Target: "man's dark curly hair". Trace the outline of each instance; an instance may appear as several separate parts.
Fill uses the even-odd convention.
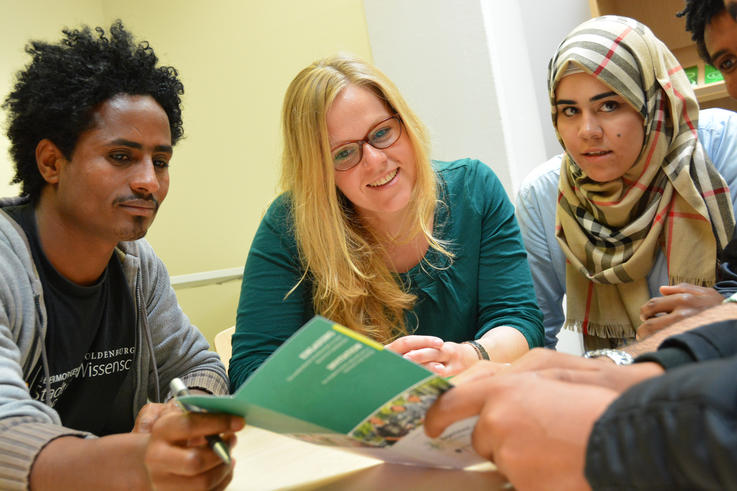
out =
[[[721,13],[725,8],[723,0],[686,0],[686,5],[683,11],[677,14],[678,17],[686,16],[686,29],[692,33],[692,39],[696,44],[698,53],[702,59],[708,63],[712,62],[706,47],[704,38],[706,26],[711,22],[712,18]]]
[[[70,160],[80,134],[93,126],[93,113],[101,103],[119,94],[148,95],[155,99],[168,116],[173,146],[183,134],[180,96],[185,91],[174,67],[157,67],[157,56],[146,40],[137,44],[119,19],[111,25],[108,36],[100,26],[93,30],[86,26],[76,30],[63,29],[64,37],[59,43],[51,44],[41,41],[30,41],[25,50],[33,59],[24,69],[17,73],[15,85],[2,107],[8,111],[7,135],[10,141],[10,153],[15,163],[16,172],[12,182],[21,184],[22,192],[36,201],[45,183],[37,167],[35,153],[38,142],[46,138],[52,141],[66,157]]]

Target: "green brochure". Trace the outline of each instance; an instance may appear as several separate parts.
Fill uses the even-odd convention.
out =
[[[439,395],[452,386],[447,380],[389,350],[385,350],[382,345],[322,317],[316,316],[301,328],[267,359],[232,396],[185,396],[181,401],[211,412],[224,412],[244,416],[248,424],[317,444],[344,447],[348,450],[391,462],[421,465],[461,468],[484,461],[471,449],[470,436],[476,418],[467,419],[452,425],[437,439],[427,438],[422,427],[426,411]]]

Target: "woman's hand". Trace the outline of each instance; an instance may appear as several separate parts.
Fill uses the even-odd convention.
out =
[[[476,353],[470,345],[461,343],[445,342],[439,337],[410,335],[401,337],[385,346],[389,350],[393,351],[441,376],[446,377],[459,373],[478,361]]]
[[[655,297],[651,299],[641,307],[640,317],[643,322],[637,331],[637,339],[643,339],[679,321],[723,302],[724,297],[713,288],[702,287],[686,283],[682,283],[672,286],[660,286],[661,297]]]

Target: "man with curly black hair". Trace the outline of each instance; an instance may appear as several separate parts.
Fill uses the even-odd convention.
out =
[[[19,74],[3,106],[7,110],[10,151],[23,195],[0,201],[0,487],[127,489],[187,486],[222,489],[232,478],[232,465],[221,462],[202,437],[219,433],[232,444],[234,431],[243,426],[243,419],[222,415],[187,415],[166,400],[171,396],[166,387],[177,376],[191,387],[210,393],[227,393],[227,375],[216,354],[179,308],[164,265],[143,238],[169,188],[168,168],[175,143],[182,137],[181,104],[182,85],[174,68],[159,66],[154,50],[145,42],[136,44],[119,20],[106,32],[101,28],[65,29],[60,43],[32,42],[25,48],[32,60]]]
[[[686,29],[691,32],[693,40],[696,44],[699,55],[704,61],[713,65],[721,72],[724,78],[728,92],[732,98],[737,98],[737,23],[735,19],[737,15],[737,0],[686,0],[686,7],[677,15],[686,17]]]
[[[733,98],[737,98],[737,0],[686,0],[686,7],[677,15],[686,18],[686,29],[691,32],[692,38],[696,44],[699,55],[706,62],[715,66],[723,75],[729,95]]]
[[[685,0],[685,7],[681,12],[677,13],[677,17],[685,17],[685,26],[687,31],[691,32],[692,36],[692,40],[696,43],[697,50],[701,58],[708,63],[712,63],[712,61],[705,44],[705,32],[712,19],[725,11],[725,3],[729,0]]]

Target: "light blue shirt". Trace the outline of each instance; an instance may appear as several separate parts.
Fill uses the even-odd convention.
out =
[[[565,272],[565,257],[555,237],[555,220],[562,153],[534,169],[525,179],[517,196],[516,211],[531,270],[538,303],[544,315],[545,347],[554,348],[557,342],[557,335],[565,320],[562,302],[566,291]],[[715,167],[724,178],[729,187],[733,205],[737,200],[737,113],[722,109],[704,109],[699,115],[698,137]],[[664,254],[660,252],[647,278],[650,296],[659,296],[659,286],[668,284],[667,266]]]

